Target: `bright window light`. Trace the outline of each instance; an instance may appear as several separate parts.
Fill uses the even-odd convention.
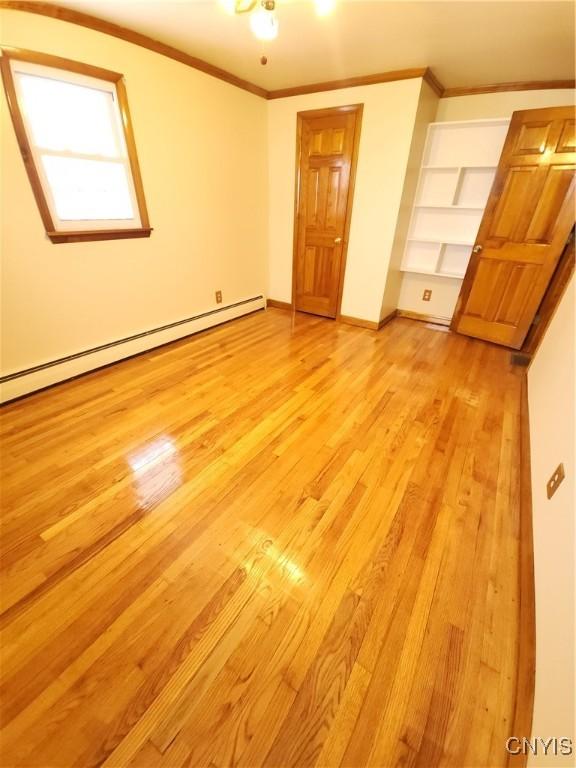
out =
[[[67,241],[66,233],[75,233],[70,239],[102,239],[104,232],[111,236],[146,236],[150,233],[122,78],[114,73],[40,54],[15,52],[1,62],[6,86],[12,89],[16,99],[9,99],[14,124],[32,185],[48,235],[56,242]]]
[[[108,90],[101,90],[43,77],[18,73],[17,78],[22,96],[22,104],[26,118],[29,123],[35,145],[40,148],[49,150],[93,154],[114,157],[120,157],[124,151],[119,142],[120,136],[114,125],[114,107],[113,94]]]
[[[42,160],[44,169],[52,194],[57,215],[61,221],[69,221],[130,220],[134,219],[134,212],[126,169],[123,164],[104,161],[98,161],[50,155],[43,155]]]

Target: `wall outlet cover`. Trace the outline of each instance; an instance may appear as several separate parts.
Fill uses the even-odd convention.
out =
[[[547,492],[547,498],[551,499],[554,494],[561,483],[565,477],[565,472],[563,464],[564,463],[560,463],[548,481],[546,486]]]

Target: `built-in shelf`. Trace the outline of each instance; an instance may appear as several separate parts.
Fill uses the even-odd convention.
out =
[[[472,247],[475,241],[467,241],[444,238],[416,237],[418,238],[408,238],[408,242],[412,242],[431,243],[442,245],[452,245],[467,246]]]
[[[458,279],[462,280],[465,273],[454,273],[434,271],[421,269],[410,268],[406,268],[402,267],[401,271],[406,273],[419,274],[429,276],[441,277],[454,279]]]
[[[429,127],[401,270],[408,273],[431,275],[439,278],[462,279],[465,274],[493,181],[510,121],[497,119],[441,123],[433,123]]]
[[[497,166],[490,163],[490,164],[464,162],[457,165],[422,165],[420,170],[458,170],[461,168],[470,168],[491,169],[495,170]]]
[[[416,208],[446,209],[453,210],[484,210],[485,206],[480,205],[474,206],[457,205],[453,204],[449,205],[443,204],[421,204],[421,203],[414,206]]]

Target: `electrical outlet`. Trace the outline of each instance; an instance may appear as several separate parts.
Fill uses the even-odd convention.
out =
[[[430,289],[426,289],[423,291],[422,300],[425,301],[430,301],[431,299],[432,294],[432,290]]]
[[[216,303],[220,304],[221,302],[222,304],[222,292],[223,291],[219,290],[215,292]]]
[[[547,498],[550,499],[554,494],[564,478],[565,478],[565,474],[564,467],[562,463],[560,463],[548,481],[546,486],[547,492]]]

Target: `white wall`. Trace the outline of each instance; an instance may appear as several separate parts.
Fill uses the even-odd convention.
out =
[[[2,189],[4,194],[0,237],[2,249],[2,374],[10,373],[213,309],[216,289],[222,290],[224,305],[267,292],[267,152],[266,101],[260,98],[141,47],[71,24],[18,11],[1,11],[1,44],[40,51],[86,62],[124,73],[150,219],[153,229],[152,238],[54,245],[47,240],[17,145],[2,87],[0,96]]]
[[[574,104],[576,91],[569,89],[553,89],[513,92],[507,92],[444,98],[439,100],[434,122],[500,118],[510,118],[514,111],[527,109]],[[461,280],[450,278],[404,273],[398,303],[398,308],[423,314],[431,314],[448,319],[452,317],[461,286]],[[421,300],[424,288],[432,289],[432,298],[429,303]]]
[[[426,275],[414,273],[404,273],[398,303],[399,309],[439,318],[443,320],[450,320],[453,314],[463,280],[457,278],[439,277],[432,275]],[[423,292],[428,289],[432,291],[430,300],[425,302],[422,298]]]
[[[360,103],[364,104],[355,189],[341,309],[342,314],[378,322],[380,316],[384,291],[422,82],[420,78],[286,98],[270,101],[268,107],[269,176],[269,297],[278,300],[291,302],[296,138],[296,114],[300,111]]]
[[[576,419],[575,398],[576,316],[575,311],[576,281],[573,277],[528,371],[528,390],[531,456],[535,580],[536,596],[536,679],[533,736],[569,736],[575,742],[575,597],[575,504],[576,486],[574,477],[576,461],[575,448]],[[547,500],[546,483],[561,461],[566,471],[566,477],[552,498]],[[563,758],[531,758],[530,765],[575,765],[574,756]]]

